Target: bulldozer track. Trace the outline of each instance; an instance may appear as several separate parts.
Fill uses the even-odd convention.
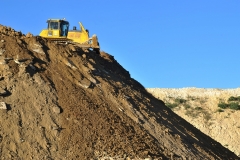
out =
[[[60,44],[72,44],[81,48],[86,48],[84,49],[93,48],[97,48],[97,47],[92,45],[90,42],[91,40],[86,43],[80,43],[74,42],[66,38],[66,39],[53,38],[49,39],[51,38],[47,39],[55,43]]]

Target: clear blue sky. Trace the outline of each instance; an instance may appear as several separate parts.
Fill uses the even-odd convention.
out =
[[[1,0],[1,9],[0,24],[12,27],[17,31],[21,31],[25,34],[30,32],[37,36],[43,28],[46,28],[46,20],[49,18],[66,18],[70,23],[70,27],[77,25],[80,20],[90,32],[90,35],[97,34],[102,50],[114,56],[117,61],[127,70],[130,72],[132,78],[137,79],[145,88],[175,88],[190,87],[213,88],[233,88],[240,87],[240,69],[239,65],[240,59],[240,0],[141,0],[70,0]]]

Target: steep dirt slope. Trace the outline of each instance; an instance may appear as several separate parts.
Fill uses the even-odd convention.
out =
[[[198,130],[190,124],[178,116],[165,106],[163,102],[155,98],[146,91],[141,84],[131,78],[128,72],[119,65],[112,55],[102,52],[98,55],[93,51],[85,52],[76,46],[69,44],[57,44],[38,37],[25,36],[8,27],[0,26],[0,88],[0,155],[1,159],[72,159],[106,159],[110,157],[114,159],[141,159],[145,158],[166,159],[238,159],[236,155]]]
[[[235,153],[240,157],[240,143],[239,139],[240,129],[240,110],[232,109],[228,108],[224,109],[217,106],[222,103],[231,104],[235,104],[237,101],[228,101],[231,96],[236,97],[240,96],[240,88],[232,89],[215,89],[193,88],[181,88],[177,89],[155,88],[146,89],[156,97],[163,100],[166,104],[170,106],[174,112],[195,126],[204,133],[208,135]],[[178,103],[180,99],[183,103]]]

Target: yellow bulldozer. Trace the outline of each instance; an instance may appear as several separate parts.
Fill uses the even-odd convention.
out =
[[[73,30],[69,30],[69,23],[67,20],[63,19],[48,19],[47,22],[48,24],[47,29],[43,29],[40,34],[40,36],[56,42],[62,43],[71,43],[76,45],[82,48],[86,49],[91,48],[96,51],[99,52],[100,48],[97,37],[95,34],[91,37],[89,37],[89,31],[83,27],[82,23],[80,22],[79,21],[80,29],[78,31],[74,25]]]

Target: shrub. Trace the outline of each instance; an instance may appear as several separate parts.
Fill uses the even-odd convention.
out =
[[[185,103],[187,101],[184,99],[180,98],[176,98],[175,101],[176,103],[181,104]]]
[[[195,110],[202,110],[202,108],[200,107],[196,107]]]
[[[174,103],[170,104],[172,103],[167,103],[166,106],[170,108],[171,109],[172,109],[178,106],[178,104]]]
[[[218,105],[218,107],[223,108],[221,109],[225,109],[228,108],[228,104],[224,103],[225,102],[220,102]]]
[[[184,104],[184,108],[187,109],[191,108],[192,107],[188,104]]]
[[[240,96],[235,97],[231,96],[228,100],[229,101],[240,101]]]
[[[198,97],[189,96],[189,94],[187,98],[189,101],[189,99],[193,101],[199,99]]]
[[[232,96],[227,100],[230,101],[237,101],[238,99],[238,97],[234,97]]]
[[[224,112],[224,110],[223,109],[219,109],[216,111],[220,112]]]
[[[229,104],[229,107],[230,109],[239,110],[240,108],[239,104],[235,102],[233,102]]]

